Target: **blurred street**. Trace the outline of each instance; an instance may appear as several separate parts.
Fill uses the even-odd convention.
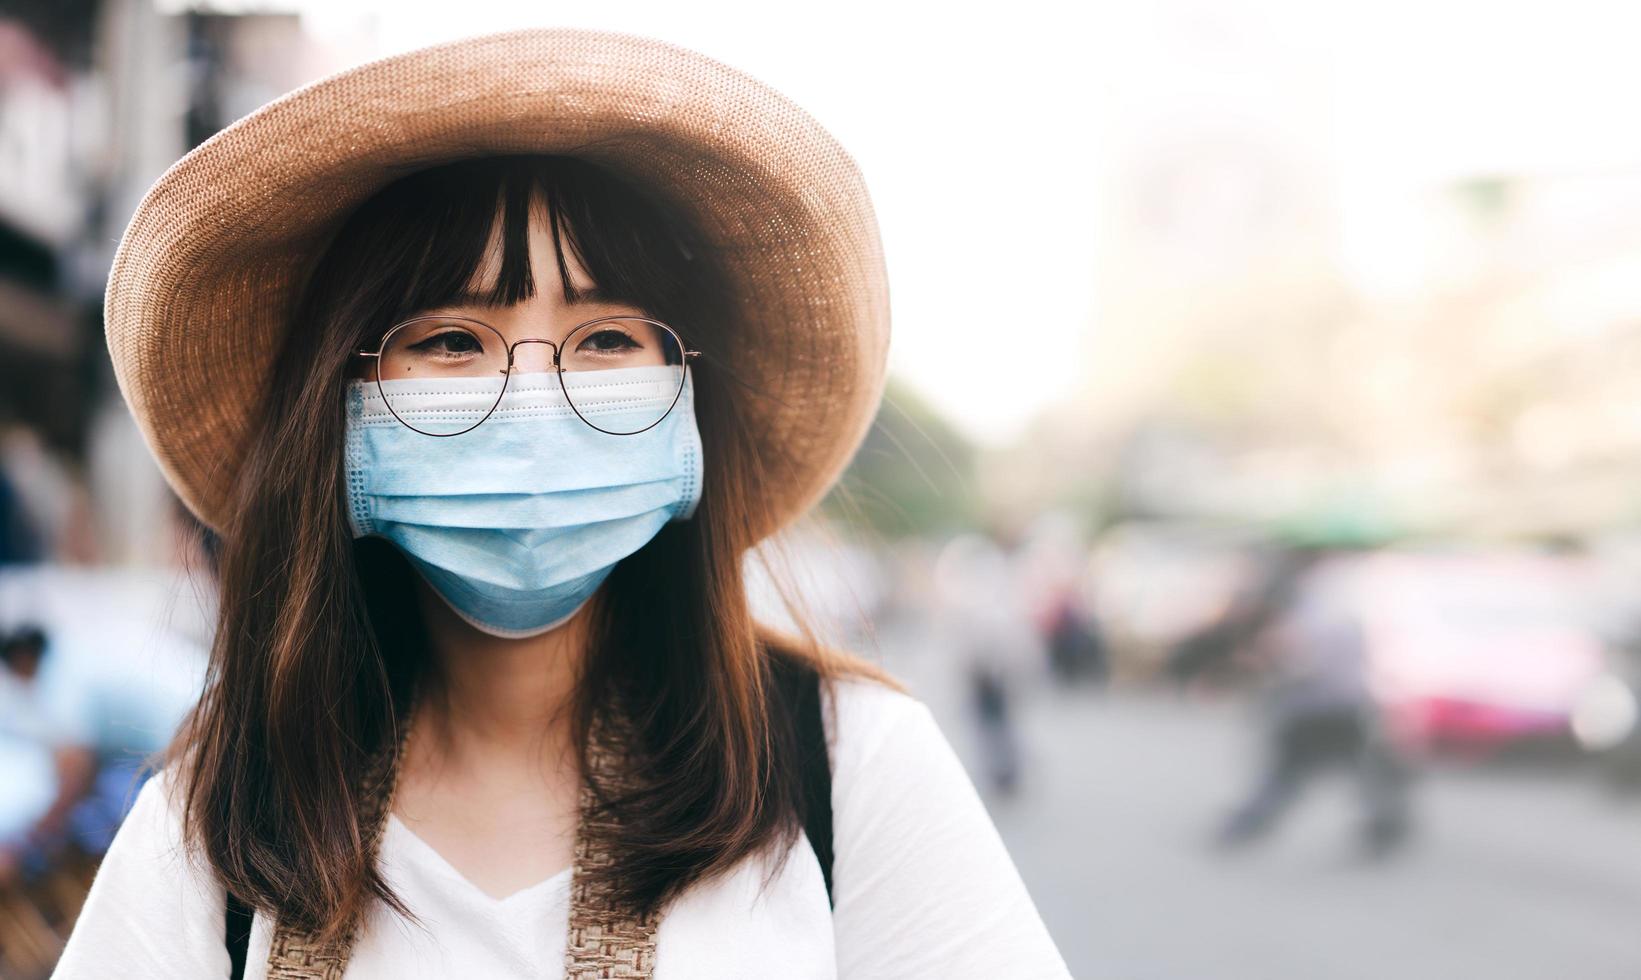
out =
[[[782,33],[752,5],[617,0],[569,20],[692,47],[787,93],[845,146],[870,185],[891,280],[893,331],[880,407],[843,474],[806,516],[745,556],[743,582],[754,618],[880,661],[930,707],[971,774],[1073,976],[1134,980],[1641,980],[1641,137],[1616,125],[1641,82],[1641,4],[1317,4],[1288,0],[1020,5],[931,16],[915,6],[871,4]],[[502,0],[436,6],[319,0],[33,0],[0,10],[0,980],[46,980],[58,960],[146,758],[158,756],[205,685],[207,652],[220,638],[218,613],[242,599],[216,577],[228,548],[174,493],[120,387],[107,344],[109,270],[137,204],[180,157],[280,95],[373,59],[490,30],[568,26],[557,7]],[[729,366],[781,320],[760,314],[711,352]],[[314,321],[292,317],[289,350],[313,343]],[[980,174],[1007,205],[972,207]],[[386,321],[360,323],[359,350],[385,337]],[[972,116],[1004,122],[994,139],[975,139]],[[430,167],[467,144],[450,139],[427,151]],[[720,445],[702,437],[709,474]]]
[[[1258,757],[1252,713],[1239,702],[1190,702],[1173,696],[1050,690],[1046,685],[1026,696],[1021,718],[1025,772],[1019,799],[987,798],[993,815],[1071,970],[1078,978],[1262,980],[1277,978],[1478,978],[1516,980],[1634,978],[1641,951],[1634,915],[1641,910],[1641,802],[1613,796],[1599,783],[1576,772],[1514,768],[1428,771],[1416,787],[1418,824],[1412,847],[1375,865],[1351,851],[1353,787],[1343,778],[1325,779],[1303,797],[1273,839],[1235,855],[1218,855],[1210,847],[1211,828],[1241,790]],[[942,651],[918,630],[880,632],[883,661],[929,705],[973,773],[978,747],[962,703],[961,679],[941,664]]]

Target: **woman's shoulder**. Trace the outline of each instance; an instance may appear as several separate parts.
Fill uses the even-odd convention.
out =
[[[147,856],[168,861],[187,859],[188,853],[184,838],[183,801],[180,780],[174,766],[166,766],[151,773],[138,788],[110,851],[110,855],[121,854],[139,849]]]
[[[143,978],[224,974],[227,958],[221,942],[224,892],[203,861],[184,840],[181,800],[175,772],[168,766],[143,783],[100,866],[54,976],[62,978],[98,977],[114,975]]]
[[[873,677],[852,674],[831,679],[834,838],[835,928],[839,975],[1066,978],[1068,974],[975,787],[928,706],[907,691]]]
[[[120,877],[135,880],[154,875],[198,884],[211,879],[204,858],[186,840],[181,784],[174,767],[167,766],[153,773],[137,790],[131,806],[100,865],[97,881],[111,884]]]
[[[823,689],[823,712],[833,764],[835,794],[841,797],[875,793],[874,788],[914,779],[924,782],[935,776],[947,785],[967,782],[951,746],[927,705],[892,680],[868,674],[845,673],[829,678]],[[961,785],[954,787],[961,792],[969,787]]]
[[[891,675],[872,665],[857,668],[852,664],[835,671],[825,678],[822,691],[838,708],[864,713],[870,716],[888,716],[925,709],[923,703],[906,689]]]
[[[848,749],[866,751],[889,737],[910,735],[924,739],[939,735],[939,729],[928,707],[891,678],[868,673],[846,672],[829,677],[823,685],[823,711],[829,739],[835,750]]]

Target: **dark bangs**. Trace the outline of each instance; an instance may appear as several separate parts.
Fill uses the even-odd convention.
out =
[[[535,295],[528,235],[530,207],[546,208],[565,300],[576,299],[564,253],[572,250],[607,300],[634,306],[674,327],[687,341],[695,342],[698,323],[722,322],[722,313],[700,309],[703,300],[725,296],[723,288],[703,289],[700,280],[713,274],[695,259],[704,251],[693,224],[675,209],[617,173],[576,158],[544,155],[512,155],[461,160],[402,177],[366,202],[343,227],[330,251],[355,257],[361,280],[379,283],[374,307],[361,325],[360,343],[370,343],[395,323],[425,309],[456,304],[477,284],[491,305],[513,305]],[[489,283],[474,283],[496,234],[500,233],[500,271]]]

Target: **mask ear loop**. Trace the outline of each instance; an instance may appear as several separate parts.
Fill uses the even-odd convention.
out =
[[[364,448],[363,404],[366,381],[356,380],[349,385],[346,395],[343,459],[346,498],[344,505],[353,539],[369,536],[374,530],[374,522],[369,510],[368,496],[365,492],[365,478],[362,460]]]
[[[681,522],[693,519],[704,493],[704,449],[694,411],[694,395],[693,376],[686,361],[684,383],[679,397],[668,413],[677,412],[682,405],[682,419],[675,424],[683,430],[681,436],[685,441],[684,471],[690,482],[685,494],[686,505],[672,519]]]

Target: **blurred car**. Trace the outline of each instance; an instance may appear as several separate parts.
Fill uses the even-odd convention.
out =
[[[1588,706],[1610,696],[1614,665],[1585,600],[1594,569],[1580,558],[1526,553],[1430,553],[1383,551],[1360,559],[1357,598],[1368,643],[1373,689],[1394,735],[1406,748],[1428,752],[1455,751],[1476,757],[1531,743],[1577,744],[1574,719],[1588,716]]]

